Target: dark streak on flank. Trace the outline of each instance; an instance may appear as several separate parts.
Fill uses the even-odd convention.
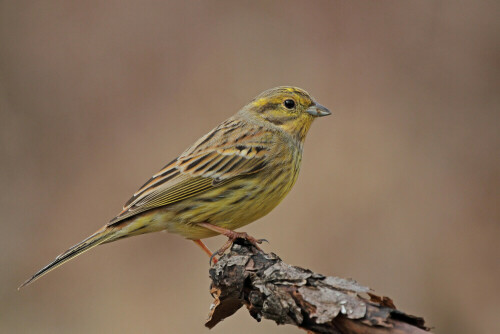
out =
[[[261,189],[259,190],[252,195],[254,196],[252,196],[247,200],[251,201],[262,195],[263,192],[264,194],[265,189]]]
[[[218,199],[226,198],[227,197],[232,196],[232,193],[245,187],[245,185],[236,185],[226,189],[221,193],[216,196],[215,198]],[[205,201],[208,199],[202,199]]]
[[[231,193],[230,189],[226,189],[226,190],[216,196],[216,198],[220,200],[221,199],[223,199],[231,195],[232,191]]]
[[[234,191],[239,190],[245,188],[246,185],[242,184],[238,184],[240,185],[235,185],[230,187],[230,188],[227,189],[230,191]]]
[[[246,200],[249,196],[249,194],[245,194],[245,195],[238,199],[230,203],[230,205],[238,204]]]
[[[208,197],[206,198],[201,198],[196,201],[200,202],[207,203],[215,202],[219,200],[219,198],[215,197]]]
[[[186,206],[186,207],[178,211],[177,210],[177,214],[181,214],[189,211],[197,207],[195,206]]]

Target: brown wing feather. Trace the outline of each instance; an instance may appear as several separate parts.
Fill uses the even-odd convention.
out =
[[[235,119],[229,119],[201,138],[192,146],[177,158],[163,168],[144,184],[126,203],[121,213],[110,221],[108,225],[112,225],[127,218],[148,210],[178,202],[219,186],[235,178],[257,172],[265,167],[265,161],[272,148],[272,143],[261,129]]]

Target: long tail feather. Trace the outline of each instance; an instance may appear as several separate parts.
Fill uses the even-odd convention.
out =
[[[97,246],[110,240],[114,235],[115,229],[103,227],[99,230],[84,240],[70,248],[66,251],[55,258],[54,261],[49,264],[40,270],[18,287],[18,290],[31,283],[43,276],[49,272],[81,254]]]

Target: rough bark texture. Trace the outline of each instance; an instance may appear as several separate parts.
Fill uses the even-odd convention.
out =
[[[252,317],[259,321],[263,318],[272,320],[279,324],[290,324],[314,333],[429,333],[422,318],[409,315],[396,309],[391,299],[374,295],[369,288],[360,285],[353,280],[321,275],[302,268],[287,264],[274,254],[267,254],[250,245],[239,238],[229,253],[221,257],[218,263],[209,270],[212,281],[211,292],[215,299],[211,307],[206,326],[211,328],[234,313],[245,304]]]

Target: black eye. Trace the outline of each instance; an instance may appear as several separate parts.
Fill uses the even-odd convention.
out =
[[[288,109],[293,109],[295,106],[295,101],[291,99],[286,99],[288,100],[285,100],[283,104],[284,104],[284,106]]]

